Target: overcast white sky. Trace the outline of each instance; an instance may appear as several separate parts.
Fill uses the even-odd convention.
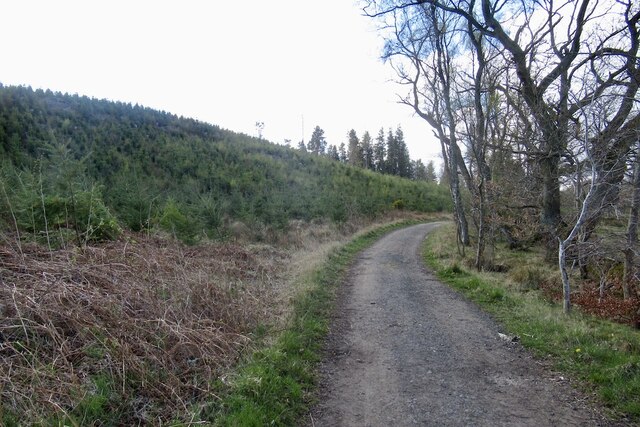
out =
[[[430,128],[407,107],[397,104],[397,92],[403,90],[391,82],[393,75],[390,67],[379,60],[382,43],[370,19],[362,16],[360,6],[353,0],[246,0],[240,1],[88,0],[4,0],[0,2],[2,53],[0,81],[6,85],[22,85],[140,104],[208,122],[232,130],[256,135],[255,121],[264,121],[264,137],[278,144],[289,138],[294,145],[303,137],[308,140],[316,124],[324,129],[329,145],[347,141],[347,131],[354,128],[360,137],[366,129],[375,137],[380,127],[402,126],[412,159],[438,160],[439,146],[432,136]]]

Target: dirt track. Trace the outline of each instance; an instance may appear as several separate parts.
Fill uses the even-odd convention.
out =
[[[335,316],[326,346],[326,359],[322,364],[319,402],[304,422],[316,426],[489,426],[504,425],[533,426],[606,425],[610,424],[560,375],[545,368],[518,345],[499,339],[500,327],[475,306],[438,281],[424,268],[419,255],[420,246],[425,236],[437,224],[426,224],[395,231],[361,254],[340,294]]]

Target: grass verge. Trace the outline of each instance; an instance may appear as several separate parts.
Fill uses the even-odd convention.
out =
[[[269,345],[256,351],[244,361],[230,378],[219,383],[221,400],[202,410],[201,418],[221,426],[295,425],[309,408],[310,394],[315,378],[314,369],[319,360],[322,342],[328,330],[329,318],[333,304],[335,292],[347,269],[358,253],[392,230],[416,223],[416,221],[402,221],[365,232],[346,244],[331,252],[326,262],[307,277],[300,279],[308,282],[300,287],[305,290],[294,297],[292,318],[286,329]]]
[[[640,332],[629,327],[600,319],[576,311],[569,316],[563,315],[561,305],[546,301],[538,291],[520,288],[511,283],[505,274],[491,273],[480,273],[467,269],[456,254],[452,227],[445,226],[432,233],[425,243],[424,256],[427,264],[435,270],[440,280],[447,283],[483,308],[502,324],[509,333],[519,336],[523,345],[533,350],[535,354],[551,361],[555,368],[576,379],[589,391],[593,391],[612,413],[615,418],[624,417],[636,422],[640,421]]]

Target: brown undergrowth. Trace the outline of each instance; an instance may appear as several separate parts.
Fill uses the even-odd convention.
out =
[[[249,341],[248,333],[268,317],[275,294],[272,284],[281,276],[288,253],[265,246],[244,246],[228,243],[186,247],[174,241],[141,235],[129,235],[126,239],[97,246],[50,252],[37,245],[22,246],[22,253],[7,246],[0,247],[0,358],[1,416],[8,413],[22,422],[53,422],[52,416],[85,425],[110,414],[121,423],[157,422],[187,411],[190,402],[216,398],[210,386],[221,371],[234,362]]]
[[[601,298],[598,284],[590,281],[584,281],[572,295],[572,302],[582,311],[601,318],[610,320],[615,322],[640,328],[640,299],[636,298],[623,299],[621,283],[614,283],[607,287],[605,294]],[[561,301],[561,293],[557,292],[553,296],[554,300]],[[551,291],[546,294],[551,295]]]
[[[619,323],[629,325],[634,327],[640,329],[640,298],[633,298],[623,299],[622,286],[618,281],[610,281],[610,282],[601,298],[599,284],[588,280],[578,283],[571,296],[572,302],[579,310],[592,315]],[[556,302],[562,301],[562,292],[560,286],[555,281],[547,282],[540,283],[541,289],[546,299]]]
[[[82,247],[69,247],[51,251],[34,243],[18,245],[15,237],[5,235],[0,248],[0,425],[119,425],[187,423],[200,407],[216,399],[215,386],[253,346],[255,333],[265,324],[267,330],[276,331],[288,321],[290,302],[305,284],[299,278],[324,258],[330,247],[373,224],[369,222],[353,222],[344,225],[293,223],[288,232],[269,245],[240,241],[186,246],[170,238],[128,233],[117,241]],[[408,218],[410,214],[398,213],[379,222]]]

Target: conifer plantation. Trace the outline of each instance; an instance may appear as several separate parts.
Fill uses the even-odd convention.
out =
[[[402,180],[343,165],[330,159],[321,143],[307,153],[221,129],[215,126],[142,107],[19,87],[2,87],[0,91],[0,147],[3,196],[1,202],[4,230],[24,231],[59,245],[71,239],[80,242],[114,239],[122,229],[135,231],[161,229],[190,244],[205,238],[217,239],[229,236],[234,221],[240,221],[250,229],[285,230],[291,220],[324,220],[338,222],[360,217],[372,218],[388,212],[399,199],[407,210],[422,212],[442,211],[449,207],[446,191],[422,181]],[[410,178],[405,161],[402,175]],[[362,166],[353,155],[349,163]],[[395,174],[397,166],[390,166],[389,173]]]

